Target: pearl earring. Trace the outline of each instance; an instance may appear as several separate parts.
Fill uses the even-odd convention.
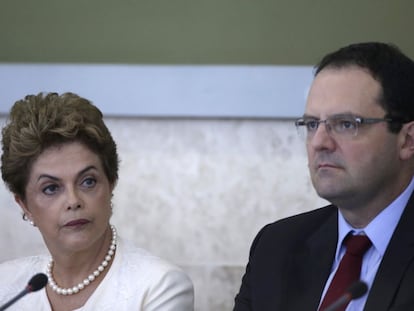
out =
[[[23,220],[25,221],[29,221],[30,225],[34,226],[35,228],[36,226],[33,221],[34,220],[28,219],[30,218],[26,215],[27,214],[23,212],[22,217]]]

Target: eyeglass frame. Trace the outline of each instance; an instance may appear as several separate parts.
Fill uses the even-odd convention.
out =
[[[354,137],[358,135],[358,130],[360,126],[366,124],[366,125],[379,123],[384,122],[390,123],[399,121],[386,117],[382,118],[370,118],[357,116],[350,114],[341,114],[339,115],[335,115],[322,120],[312,117],[304,117],[300,118],[295,121],[295,125],[299,132],[302,127],[305,129],[305,133],[306,137],[314,135],[318,129],[320,124],[324,122],[326,130],[329,134],[333,133],[341,137]],[[341,130],[334,127],[330,122],[334,121],[336,120],[340,126],[340,121],[355,122],[353,132],[349,132],[350,129],[345,128]],[[309,129],[309,122],[316,122],[316,129]]]

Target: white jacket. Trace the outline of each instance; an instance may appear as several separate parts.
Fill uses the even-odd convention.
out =
[[[113,263],[105,277],[83,307],[73,311],[115,311],[129,310],[144,311],[194,311],[194,294],[192,282],[186,274],[179,268],[151,254],[144,250],[125,243],[118,238],[117,248]],[[49,255],[21,258],[0,264],[0,307],[23,290],[32,276],[40,272],[45,272],[47,264],[50,259]],[[48,300],[45,288],[37,292],[29,293],[7,309],[7,311],[22,311],[29,310],[48,311],[52,310]]]

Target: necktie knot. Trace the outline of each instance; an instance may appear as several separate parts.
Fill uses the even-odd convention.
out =
[[[349,235],[346,239],[344,243],[346,247],[346,252],[351,254],[355,256],[363,256],[364,253],[368,250],[371,245],[371,242],[369,238],[365,235]]]
[[[353,235],[349,234],[345,239],[343,243],[346,248],[346,251],[340,263],[328,289],[322,302],[319,310],[323,310],[340,298],[348,289],[351,284],[359,279],[361,270],[362,260],[364,253],[371,247],[371,240],[365,235]],[[334,310],[344,311],[349,301]]]

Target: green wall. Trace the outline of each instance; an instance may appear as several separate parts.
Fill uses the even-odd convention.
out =
[[[192,64],[313,64],[325,53],[351,42],[377,40],[396,43],[409,56],[414,57],[414,1],[366,1],[312,0],[306,1],[282,0],[130,0],[0,0],[0,62],[59,62]]]

